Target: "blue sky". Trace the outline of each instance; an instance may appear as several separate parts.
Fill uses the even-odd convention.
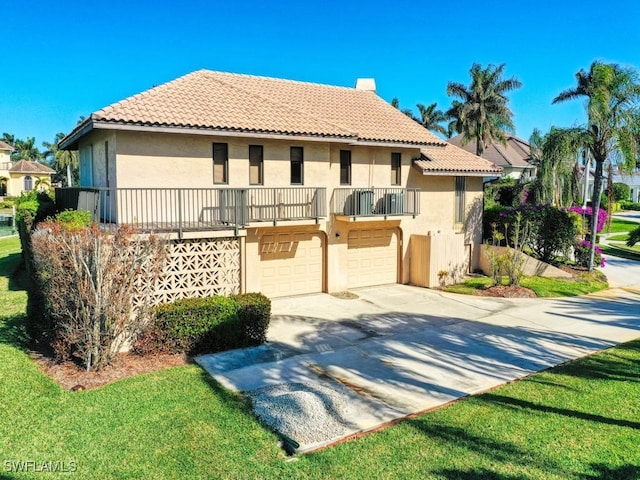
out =
[[[105,2],[70,1],[0,0],[4,19],[2,28],[4,68],[0,76],[0,130],[20,137],[35,136],[38,145],[53,138],[57,132],[69,132],[80,117],[133,94],[201,68],[353,87],[357,77],[375,77],[379,95],[388,101],[397,96],[403,108],[415,108],[415,104],[436,102],[444,110],[451,102],[445,91],[449,80],[469,84],[468,69],[475,62],[485,65],[506,63],[506,76],[519,78],[524,86],[510,96],[517,134],[527,139],[535,127],[547,132],[552,125],[567,126],[583,123],[583,104],[579,101],[551,106],[552,97],[575,84],[575,73],[597,59],[640,68],[640,1],[621,0],[606,8],[604,2],[549,0],[508,2],[390,1],[226,1],[113,0]]]

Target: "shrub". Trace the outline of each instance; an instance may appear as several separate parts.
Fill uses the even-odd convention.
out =
[[[265,342],[270,316],[271,304],[269,299],[260,293],[249,293],[228,297],[219,296],[202,298],[181,299],[169,304],[164,304],[157,307],[153,319],[131,349],[136,353],[142,354],[170,352],[194,355],[257,345]]]
[[[69,230],[76,230],[90,226],[92,222],[92,215],[89,211],[79,210],[66,210],[60,213],[54,218],[65,228]]]
[[[573,206],[567,209],[568,212],[573,212],[582,216],[582,215],[589,219],[589,223],[593,212],[591,205],[584,209],[580,206]],[[597,233],[600,233],[604,227],[608,216],[606,210],[599,209],[597,220],[597,225],[596,227]]]
[[[237,313],[241,323],[247,340],[250,345],[258,345],[265,342],[271,314],[271,302],[267,297],[260,293],[247,293],[233,296],[237,306]]]
[[[159,330],[167,335],[175,345],[174,351],[183,352],[193,355],[209,351],[219,351],[237,347],[240,342],[240,326],[235,303],[232,299],[220,296],[214,297],[181,299],[169,304],[160,305],[155,311],[155,323]]]
[[[617,201],[629,200],[631,191],[630,187],[626,184],[622,183],[613,183],[613,192],[614,200]]]
[[[584,267],[588,267],[590,258],[590,254],[591,244],[589,241],[580,241],[574,245],[574,253],[575,261],[578,266]],[[606,262],[604,257],[602,255],[602,251],[597,245],[595,248],[594,261],[594,265],[604,267]]]
[[[521,240],[523,248],[528,248],[534,256],[544,262],[550,263],[559,252],[566,256],[570,251],[575,239],[577,231],[573,219],[566,211],[550,206],[540,206],[527,204],[501,213],[500,222],[503,228],[507,227],[511,229],[507,237],[512,238],[508,245],[513,246],[513,241],[516,237],[513,230],[518,223],[517,218],[518,214],[522,215],[522,222],[527,224],[528,235]]]
[[[96,225],[71,231],[59,222],[46,222],[40,224],[31,237],[31,243],[35,273],[36,291],[40,291],[44,307],[44,316],[50,319],[44,340],[52,346],[57,358],[78,358],[88,369],[99,369],[109,364],[125,343],[134,339],[147,319],[150,296],[154,289],[164,261],[164,242],[152,235],[145,239],[136,236],[132,229],[120,227],[113,234],[103,231]]]
[[[620,202],[622,210],[629,210],[640,211],[640,202],[622,201],[623,202]]]

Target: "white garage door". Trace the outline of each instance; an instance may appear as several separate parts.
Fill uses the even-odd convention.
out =
[[[349,232],[347,260],[348,286],[352,288],[393,283],[397,283],[398,257],[398,239],[395,229],[372,229],[370,230],[353,230]]]
[[[260,252],[260,283],[262,293],[269,297],[274,297],[322,292],[323,279],[323,250],[322,237],[319,233],[301,232],[280,233],[266,234],[261,237],[259,246]]]

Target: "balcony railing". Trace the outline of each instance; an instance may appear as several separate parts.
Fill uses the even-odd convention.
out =
[[[383,217],[409,215],[416,217],[420,212],[420,193],[418,189],[391,188],[340,188],[334,190],[331,208],[331,214],[354,217]]]
[[[181,237],[183,231],[204,230],[236,229],[244,227],[253,222],[271,222],[275,224],[280,221],[315,219],[326,217],[326,189],[303,187],[297,188],[201,189],[133,188],[98,188],[77,187],[56,189],[56,201],[58,209],[79,209],[91,212],[96,223],[127,224],[144,231],[177,231]]]

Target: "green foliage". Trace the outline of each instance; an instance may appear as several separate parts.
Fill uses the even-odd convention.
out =
[[[485,209],[491,209],[497,206],[506,207],[514,207],[522,203],[525,185],[518,182],[514,179],[510,178],[506,178],[490,184],[484,190],[484,202]]]
[[[266,341],[266,332],[269,324],[271,303],[268,298],[258,292],[228,297],[219,296],[204,298],[183,299],[157,307],[153,323],[133,348],[139,353],[146,353],[160,350],[186,353],[193,355],[258,345]]]
[[[492,206],[494,207],[485,208],[483,215],[483,239],[492,240],[492,245],[504,245],[503,240],[495,244],[495,233],[499,225],[499,231],[502,232],[503,228],[502,224],[504,215],[511,209],[497,205]]]
[[[0,202],[0,209],[11,209],[16,203],[16,197],[11,197],[7,196],[1,201]]]
[[[627,246],[632,247],[636,245],[636,243],[640,242],[640,226],[637,227],[637,228],[629,233],[629,237],[626,243]]]
[[[258,345],[265,342],[271,314],[271,302],[267,297],[260,293],[247,293],[243,294],[232,296],[236,303],[237,313],[243,328],[247,340],[250,345]]]
[[[625,210],[640,211],[640,202],[622,201],[620,202],[622,210]]]
[[[566,211],[550,206],[523,205],[515,209],[501,214],[500,222],[504,227],[513,228],[517,223],[516,216],[520,213],[529,226],[529,236],[523,245],[528,248],[534,256],[544,262],[549,263],[560,253],[567,256],[574,243],[577,232],[574,220]]]
[[[631,192],[630,188],[627,184],[621,183],[613,183],[613,193],[615,201],[629,201]]]
[[[55,220],[61,223],[66,228],[70,230],[76,230],[90,226],[93,220],[92,215],[89,211],[81,210],[66,210],[59,213],[55,218]]]

